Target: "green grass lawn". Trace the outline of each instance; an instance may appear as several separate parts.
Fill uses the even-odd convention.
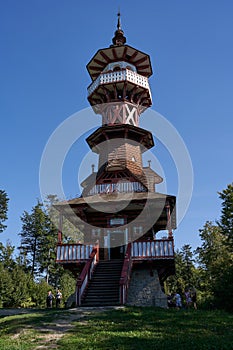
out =
[[[165,310],[151,307],[150,308],[127,307],[117,310],[111,310],[96,313],[87,311],[83,317],[78,320],[79,312],[77,310],[77,319],[74,318],[73,327],[54,343],[53,341],[47,342],[46,349],[52,349],[55,344],[57,344],[56,349],[63,350],[117,350],[149,350],[156,349],[163,350],[204,349],[228,350],[233,349],[233,315],[222,311],[180,310]],[[0,350],[33,350],[39,345],[43,344],[45,333],[54,334],[56,330],[55,324],[57,319],[68,314],[68,310],[42,310],[30,314],[4,317],[0,317]],[[47,328],[47,332],[43,328]]]

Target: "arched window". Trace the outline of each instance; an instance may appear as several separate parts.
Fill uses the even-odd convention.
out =
[[[113,71],[120,71],[121,70],[120,66],[115,66],[113,69]]]

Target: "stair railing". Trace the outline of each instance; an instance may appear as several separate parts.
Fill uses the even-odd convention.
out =
[[[126,253],[124,259],[120,280],[120,301],[121,305],[124,305],[126,303],[127,299],[127,294],[128,288],[131,272],[132,267],[131,248],[131,243],[129,243],[127,247]]]
[[[76,306],[81,306],[81,302],[83,294],[86,288],[89,281],[92,277],[93,272],[94,268],[97,263],[99,259],[99,242],[97,242],[90,255],[90,256],[83,269],[77,280],[76,289]]]

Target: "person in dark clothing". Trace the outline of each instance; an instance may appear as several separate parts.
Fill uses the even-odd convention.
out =
[[[174,298],[174,294],[170,294],[170,296],[169,294],[167,298],[168,306],[169,308],[174,307],[176,307],[176,304]]]
[[[197,300],[197,296],[196,291],[193,291],[191,297],[192,302],[194,309],[197,309],[197,302],[196,304]]]
[[[52,302],[54,297],[51,291],[52,290],[48,291],[47,297],[46,300],[47,308],[52,308]]]

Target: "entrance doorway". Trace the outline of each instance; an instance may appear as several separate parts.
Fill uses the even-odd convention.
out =
[[[108,232],[108,244],[109,242],[108,251],[109,259],[120,259],[124,258],[125,253],[126,249],[126,246],[128,239],[126,230],[117,230],[116,228],[116,230]]]

